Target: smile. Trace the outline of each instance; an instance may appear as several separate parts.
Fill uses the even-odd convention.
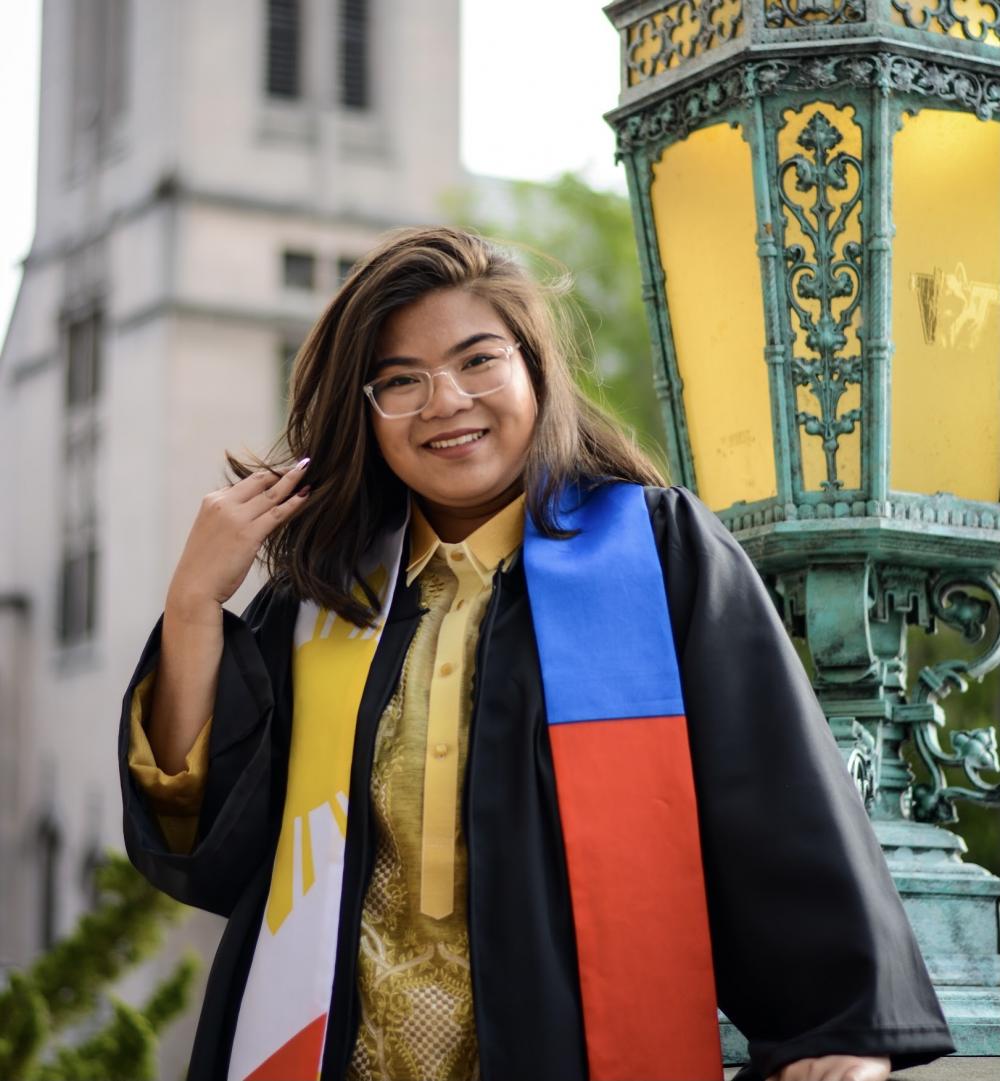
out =
[[[462,445],[478,441],[486,435],[486,430],[480,430],[449,439],[428,441],[426,445],[434,449],[443,449]]]

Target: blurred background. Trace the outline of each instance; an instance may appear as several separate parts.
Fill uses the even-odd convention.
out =
[[[153,622],[201,496],[223,483],[223,451],[266,451],[282,427],[289,365],[306,332],[354,261],[389,227],[457,221],[551,252],[578,278],[575,312],[588,388],[612,403],[654,449],[659,440],[631,222],[610,130],[600,117],[618,101],[618,42],[598,3],[565,0],[233,0],[23,0],[0,13],[0,122],[5,148],[0,207],[0,453],[8,466],[8,496],[0,521],[0,962],[7,973],[37,962],[103,895],[97,874],[107,847],[121,847],[114,742],[122,692]],[[170,934],[165,949],[117,988],[130,1001],[143,1002],[188,944],[209,960],[222,922],[199,912]],[[181,1075],[197,1010],[165,1030],[159,1074]],[[97,1017],[76,1021],[92,1033],[114,1017],[97,999]],[[238,612],[260,584],[255,572],[229,605]]]
[[[552,254],[573,272],[583,384],[611,406],[658,458],[662,441],[624,177],[614,164],[614,141],[600,116],[617,103],[619,80],[618,40],[595,0],[47,0],[20,0],[0,13],[0,122],[6,154],[0,180],[0,457],[8,467],[0,539],[0,971],[18,970],[38,957],[100,899],[95,877],[107,847],[120,847],[117,769],[113,749],[122,692],[160,608],[169,578],[202,495],[223,483],[223,450],[265,452],[281,429],[289,367],[301,340],[354,261],[390,226],[452,220]],[[165,949],[121,985],[122,996],[136,1002],[155,987],[185,944],[209,960],[222,922],[200,912],[171,932]],[[960,825],[976,861],[1000,871],[998,816],[964,809]],[[163,1036],[160,1076],[180,1077],[198,1012],[192,1008]],[[998,713],[994,684],[948,708],[955,725],[987,724]],[[238,612],[260,584],[255,572],[229,605]],[[921,664],[939,647],[921,635]]]

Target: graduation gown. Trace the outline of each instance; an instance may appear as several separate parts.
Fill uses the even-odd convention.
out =
[[[719,1006],[748,1038],[752,1066],[746,1077],[765,1076],[795,1059],[829,1054],[889,1055],[896,1070],[952,1052],[949,1032],[873,831],[797,655],[752,563],[712,512],[682,487],[645,490],[667,594],[688,719]],[[474,1004],[482,1081],[588,1081],[571,906],[537,652],[521,560],[497,576],[479,634],[468,756],[461,809],[469,862],[468,911]],[[119,743],[126,848],[134,864],[153,884],[181,901],[229,918],[210,974],[188,1075],[191,1081],[224,1078],[240,1001],[266,900],[283,805],[291,724],[291,652],[297,602],[288,592],[265,586],[241,617],[224,613],[224,644],[210,738],[208,776],[195,844],[190,854],[171,853],[127,766],[131,693],[158,661],[160,624],[151,633],[125,697]],[[418,585],[407,587],[401,575],[362,698],[355,737],[339,940],[321,1081],[340,1081],[349,1061],[358,1022],[356,968],[361,910],[376,848],[368,785],[378,721],[396,685],[420,614]]]

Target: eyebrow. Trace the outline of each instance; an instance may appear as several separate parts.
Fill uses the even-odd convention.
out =
[[[449,348],[446,352],[445,356],[454,356],[482,341],[506,341],[502,335],[490,332],[479,332],[464,339]],[[368,375],[368,379],[373,379],[386,367],[397,365],[402,366],[418,366],[422,363],[418,358],[405,356],[389,356],[376,361]]]

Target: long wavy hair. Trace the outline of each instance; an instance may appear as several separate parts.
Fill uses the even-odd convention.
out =
[[[590,487],[616,479],[652,485],[666,483],[658,468],[605,412],[582,393],[571,375],[575,356],[567,320],[553,301],[561,286],[542,286],[501,246],[472,232],[443,227],[395,230],[356,265],[310,332],[293,363],[287,427],[265,459],[240,460],[226,453],[231,472],[239,479],[262,467],[275,470],[307,456],[312,458],[302,480],[312,488],[306,507],[266,539],[261,555],[272,583],[290,588],[298,598],[311,599],[360,626],[372,625],[378,598],[358,574],[361,557],[384,526],[400,519],[408,492],[383,461],[373,433],[368,405],[362,389],[372,367],[379,332],[388,316],[433,290],[462,288],[490,303],[520,346],[537,398],[538,413],[523,477],[527,508],[543,534],[563,538],[555,513],[559,493],[568,483]]]

